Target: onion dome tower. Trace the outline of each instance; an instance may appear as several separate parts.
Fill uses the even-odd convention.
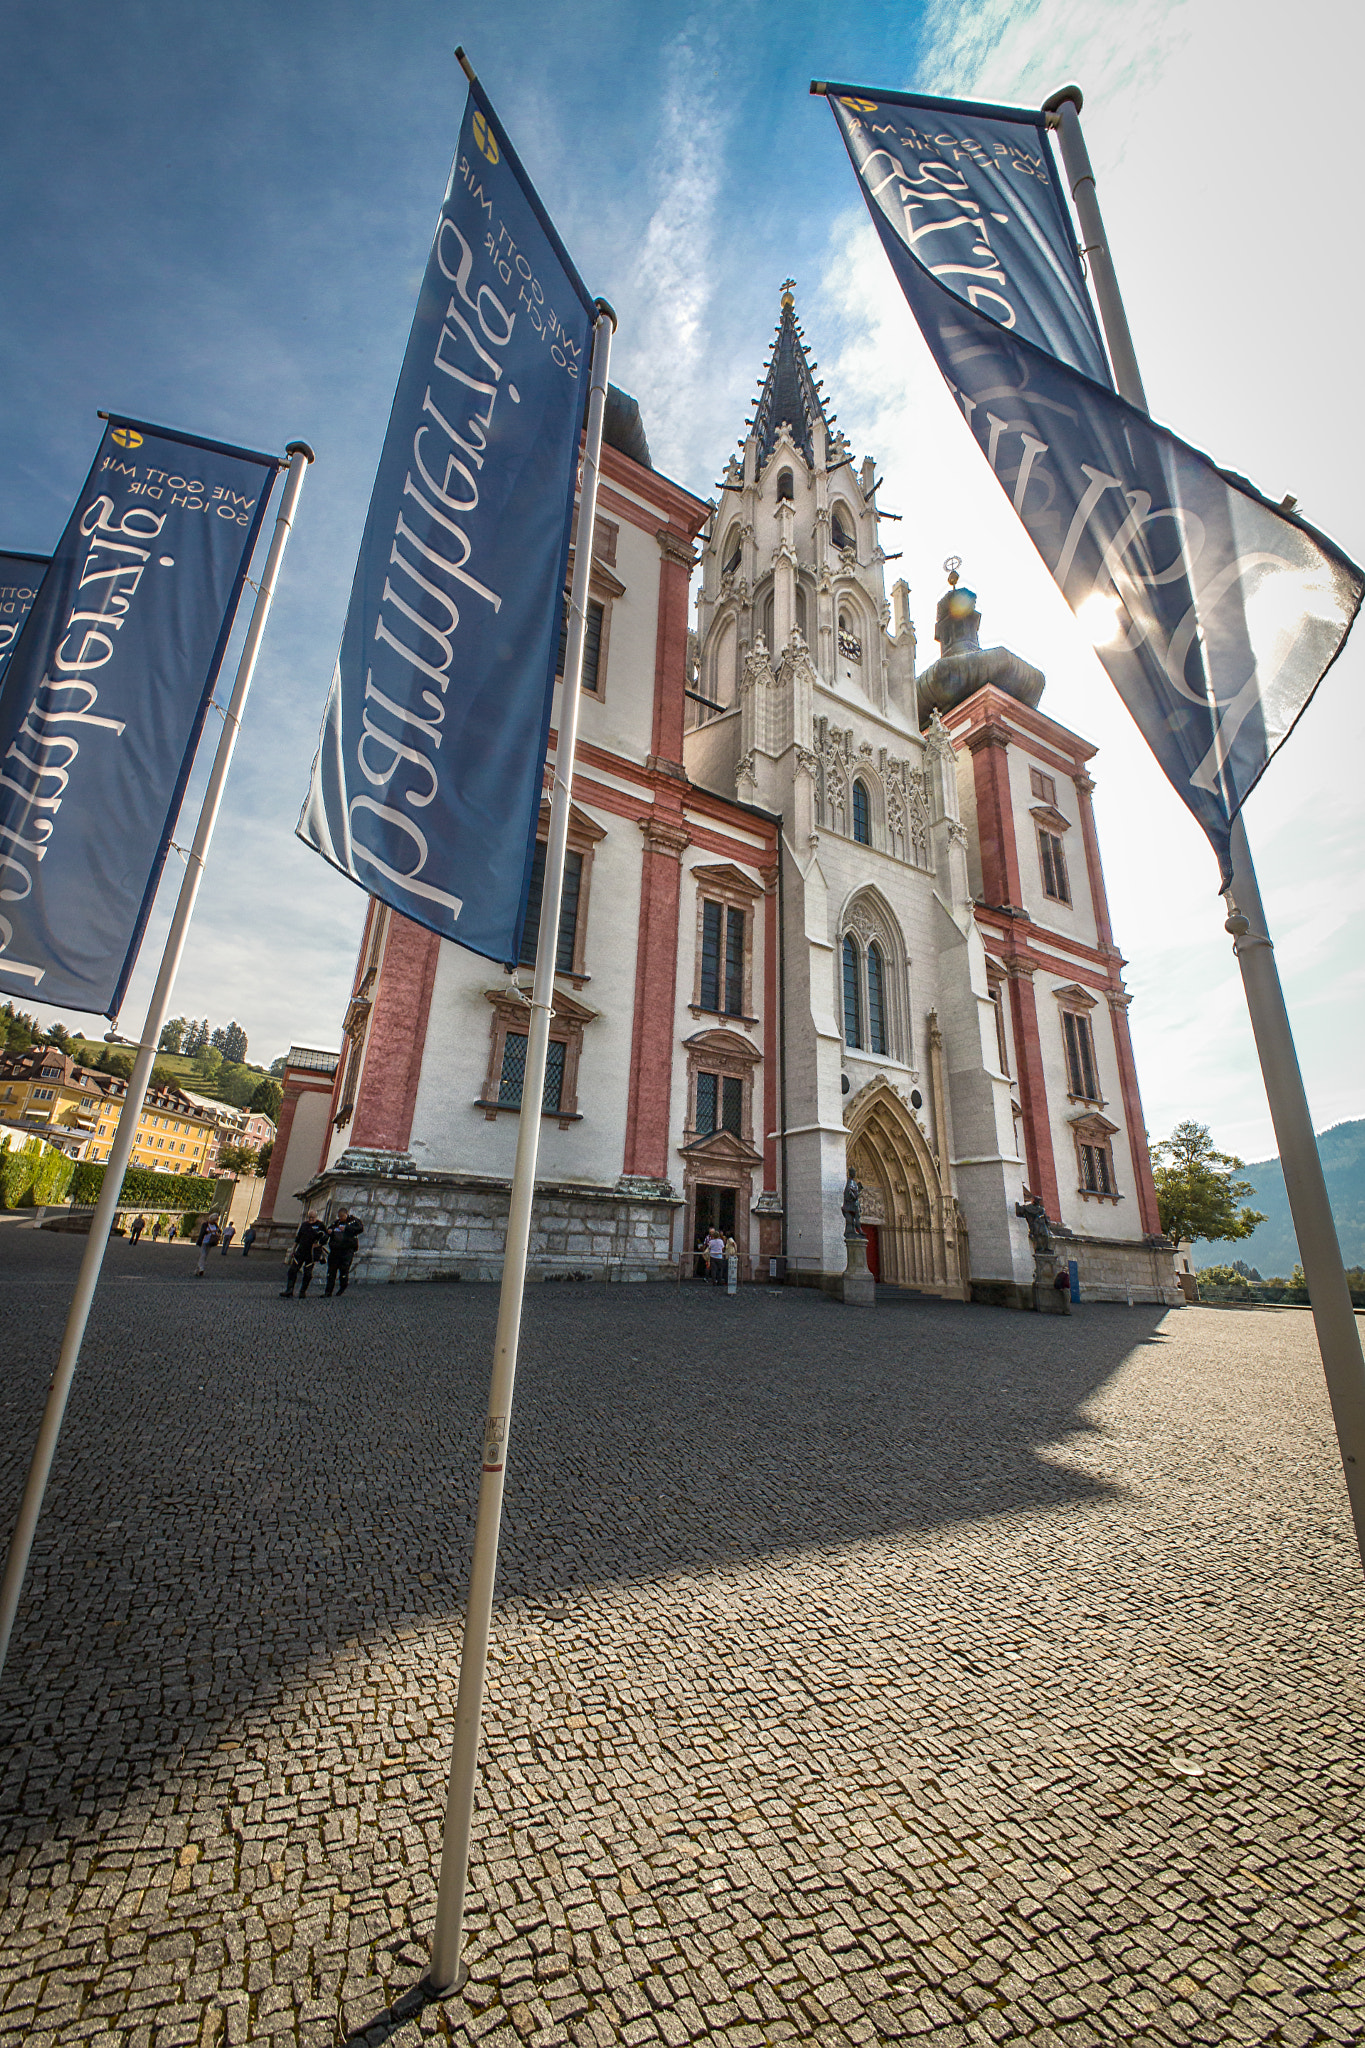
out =
[[[1037,706],[1045,686],[1045,675],[1005,647],[982,649],[979,642],[981,617],[976,605],[976,593],[959,582],[960,558],[951,555],[945,562],[949,586],[938,603],[935,633],[940,649],[940,657],[921,672],[916,683],[920,727],[925,728],[934,712],[944,715],[988,684],[1032,708]]]

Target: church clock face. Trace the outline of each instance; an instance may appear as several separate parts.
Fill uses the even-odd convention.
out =
[[[845,607],[841,606],[838,613],[836,674],[839,684],[861,687],[863,679],[863,648],[859,623]]]

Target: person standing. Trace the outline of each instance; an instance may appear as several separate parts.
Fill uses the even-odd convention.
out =
[[[242,1243],[242,1252],[244,1258],[248,1255],[257,1235],[254,1222],[248,1224],[243,1234]]]
[[[220,1255],[226,1257],[236,1232],[236,1227],[234,1223],[228,1222],[223,1232],[222,1245]]]
[[[338,1294],[344,1294],[348,1285],[349,1273],[364,1226],[361,1219],[352,1216],[348,1210],[341,1209],[328,1234],[326,1297],[332,1297],[335,1287]]]
[[[707,1242],[710,1280],[713,1285],[722,1286],[725,1282],[725,1241],[717,1228],[713,1228]]]
[[[198,1236],[199,1258],[195,1277],[204,1277],[208,1255],[219,1239],[219,1228],[214,1218],[207,1218],[202,1226]]]
[[[134,1244],[138,1243],[143,1232],[145,1218],[140,1214],[134,1218],[130,1231],[130,1242]]]
[[[159,1218],[154,1221],[152,1228],[152,1237],[154,1243],[159,1243],[161,1232],[161,1223]]]
[[[293,1298],[296,1281],[300,1282],[298,1299],[305,1298],[318,1257],[326,1245],[328,1233],[314,1211],[308,1211],[296,1234],[285,1287],[280,1298]]]

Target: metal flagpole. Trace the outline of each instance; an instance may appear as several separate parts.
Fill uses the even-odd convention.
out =
[[[1231,871],[1226,928],[1233,938],[1312,1308],[1359,1549],[1365,1564],[1365,1363],[1297,1055],[1241,813],[1231,826]],[[1094,175],[1079,123],[1081,88],[1067,84],[1045,102],[1043,111],[1056,131],[1120,395],[1146,412],[1147,404],[1097,200]]]
[[[590,390],[544,880],[530,1008],[530,1019],[493,1364],[483,1442],[482,1468],[466,1609],[436,1911],[427,1984],[436,1996],[455,1990],[465,1977],[460,1961],[476,1773],[507,1454],[539,1140],[578,720],[585,623],[611,341],[617,317],[600,298],[594,330]]]
[[[169,1005],[277,579],[307,465],[315,458],[306,443],[294,442],[286,451],[291,458],[271,543],[223,727],[129,1083],[115,1133],[17,1517],[0,1592],[0,1672],[3,1668],[17,1612],[31,1549],[74,1374],[159,1041]]]

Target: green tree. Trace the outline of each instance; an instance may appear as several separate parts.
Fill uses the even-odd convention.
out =
[[[157,1062],[153,1067],[150,1085],[155,1089],[160,1089],[178,1086],[178,1077],[174,1070],[164,1063]]]
[[[273,1152],[273,1141],[269,1141],[260,1147],[257,1157],[255,1172],[263,1178],[268,1174]]]
[[[1178,1124],[1170,1137],[1153,1146],[1154,1174],[1161,1225],[1167,1236],[1175,1240],[1198,1239],[1217,1242],[1248,1237],[1265,1218],[1261,1212],[1235,1206],[1254,1192],[1251,1183],[1235,1178],[1244,1168],[1244,1161],[1215,1149],[1208,1127],[1189,1119]]]
[[[197,1074],[206,1079],[210,1079],[218,1073],[223,1063],[220,1049],[210,1043],[203,1046],[196,1057],[195,1066]]]
[[[257,1149],[248,1145],[227,1144],[220,1147],[218,1159],[219,1170],[225,1175],[255,1174],[257,1164]]]
[[[187,1020],[182,1017],[177,1017],[168,1021],[163,1028],[159,1042],[158,1050],[175,1055],[181,1054],[186,1032],[188,1028]]]
[[[278,1082],[270,1076],[259,1082],[250,1098],[249,1107],[252,1111],[262,1113],[277,1122],[282,1102],[282,1090]]]

